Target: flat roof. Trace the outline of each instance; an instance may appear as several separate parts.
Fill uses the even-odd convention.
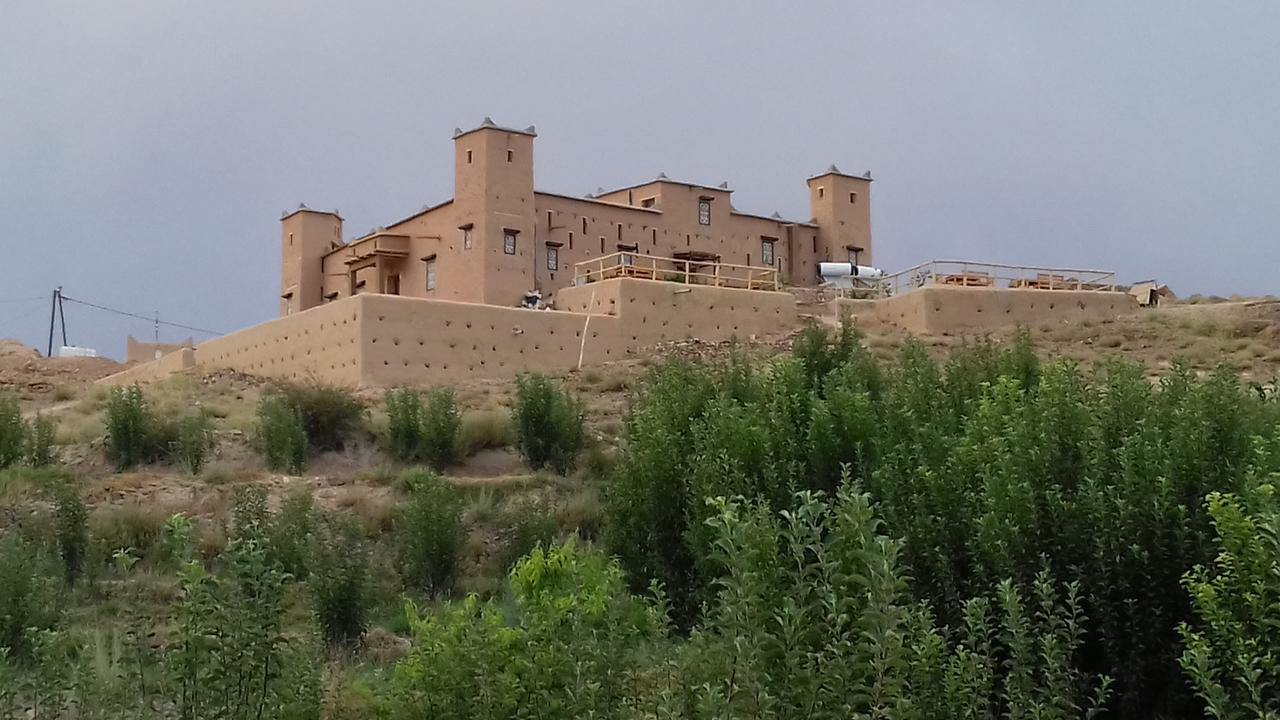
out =
[[[669,178],[660,177],[651,180],[626,186],[601,193],[597,193],[597,196],[605,195],[609,195],[650,185],[662,183],[726,193],[733,193],[732,189],[725,187],[713,186],[697,183],[673,180]]]
[[[457,139],[464,136],[483,129],[492,129],[510,133],[536,137],[537,135],[535,127],[532,125],[524,129],[520,129],[502,126],[497,125],[490,117],[486,116],[479,125],[469,130],[464,131],[456,128],[452,139]]]
[[[280,216],[282,221],[299,213],[308,213],[335,216],[340,220],[344,219],[335,211],[327,211],[311,209],[301,205],[299,208]]]

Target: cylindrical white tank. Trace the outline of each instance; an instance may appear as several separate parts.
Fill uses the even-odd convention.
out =
[[[878,278],[885,276],[883,270],[874,267],[857,265],[846,262],[820,262],[819,267],[819,275],[828,280],[845,277]]]

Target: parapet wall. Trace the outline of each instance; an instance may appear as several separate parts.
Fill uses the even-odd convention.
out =
[[[910,332],[923,335],[950,335],[989,331],[1012,325],[1030,325],[1047,322],[1064,322],[1112,318],[1137,308],[1136,298],[1126,293],[1118,292],[929,286],[897,297],[874,301],[840,299],[838,309],[855,317],[872,318],[897,325]]]
[[[693,338],[709,341],[773,337],[789,333],[800,324],[794,298],[790,293],[741,290],[619,277],[559,291],[557,298],[564,310],[536,310],[365,293],[290,315],[138,365],[99,382],[114,384],[146,382],[195,367],[205,370],[229,369],[265,378],[294,381],[311,380],[349,386],[427,385],[477,377],[507,377],[524,370],[561,371],[623,359],[663,342]],[[1136,299],[1126,293],[929,287],[886,300],[837,300],[838,309],[859,318],[874,318],[922,335],[982,333],[1007,325],[1109,318],[1136,308]]]
[[[375,294],[357,295],[268,322],[135,367],[101,381],[114,384],[151,381],[194,366],[205,370],[230,369],[261,377],[284,380],[316,380],[339,385],[379,386],[444,383],[472,377],[506,377],[523,370],[561,371],[625,358],[664,341],[692,338],[715,341],[783,334],[793,330],[797,321],[794,298],[791,294],[708,287],[619,277],[561,291],[557,297],[566,310],[536,310]]]

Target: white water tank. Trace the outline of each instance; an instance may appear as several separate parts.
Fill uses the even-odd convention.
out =
[[[820,262],[818,270],[823,283],[829,283],[837,287],[846,289],[854,287],[854,278],[865,280],[874,280],[884,277],[885,273],[879,268],[857,265],[846,262]]]
[[[97,349],[74,346],[61,346],[58,351],[58,357],[63,358],[81,358],[98,357]]]

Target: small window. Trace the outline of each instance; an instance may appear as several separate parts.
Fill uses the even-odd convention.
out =
[[[634,256],[627,252],[623,252],[621,256],[621,264],[624,266],[634,266]]]
[[[649,197],[641,200],[641,208],[653,208],[656,203],[656,197]]]
[[[857,200],[857,193],[855,192],[850,192],[849,196],[849,200],[851,204],[855,204]]]
[[[775,259],[775,247],[776,239],[770,238],[762,239],[761,250],[761,260],[763,265],[768,266],[773,266]]]
[[[294,233],[290,232],[288,236],[289,241],[289,245],[292,246],[294,243]]]
[[[466,150],[466,160],[467,164],[471,164],[473,157],[473,150]]]
[[[463,227],[462,232],[463,246],[464,250],[469,250],[473,248],[473,242],[472,227]]]
[[[585,235],[587,232],[587,218],[584,216],[582,219],[582,233]]]
[[[573,248],[573,243],[574,235],[572,231],[568,231],[568,246],[571,251]]]
[[[848,247],[848,262],[856,266],[859,264],[859,256],[862,251],[862,248],[854,247]]]
[[[517,232],[512,230],[504,230],[504,254],[512,255],[516,255],[516,244]]]
[[[291,294],[284,296],[285,304],[284,314],[288,315],[292,314],[293,303],[292,302],[293,298]]]
[[[507,152],[507,162],[512,162],[514,157],[514,153],[513,150],[508,149]]]
[[[426,262],[426,276],[425,289],[428,291],[433,291],[436,287],[436,259],[431,259]]]
[[[711,225],[711,202],[708,200],[700,200],[698,206],[698,221],[700,225]]]
[[[550,246],[547,249],[547,257],[546,259],[547,269],[551,271],[556,271],[558,268],[558,247]]]

